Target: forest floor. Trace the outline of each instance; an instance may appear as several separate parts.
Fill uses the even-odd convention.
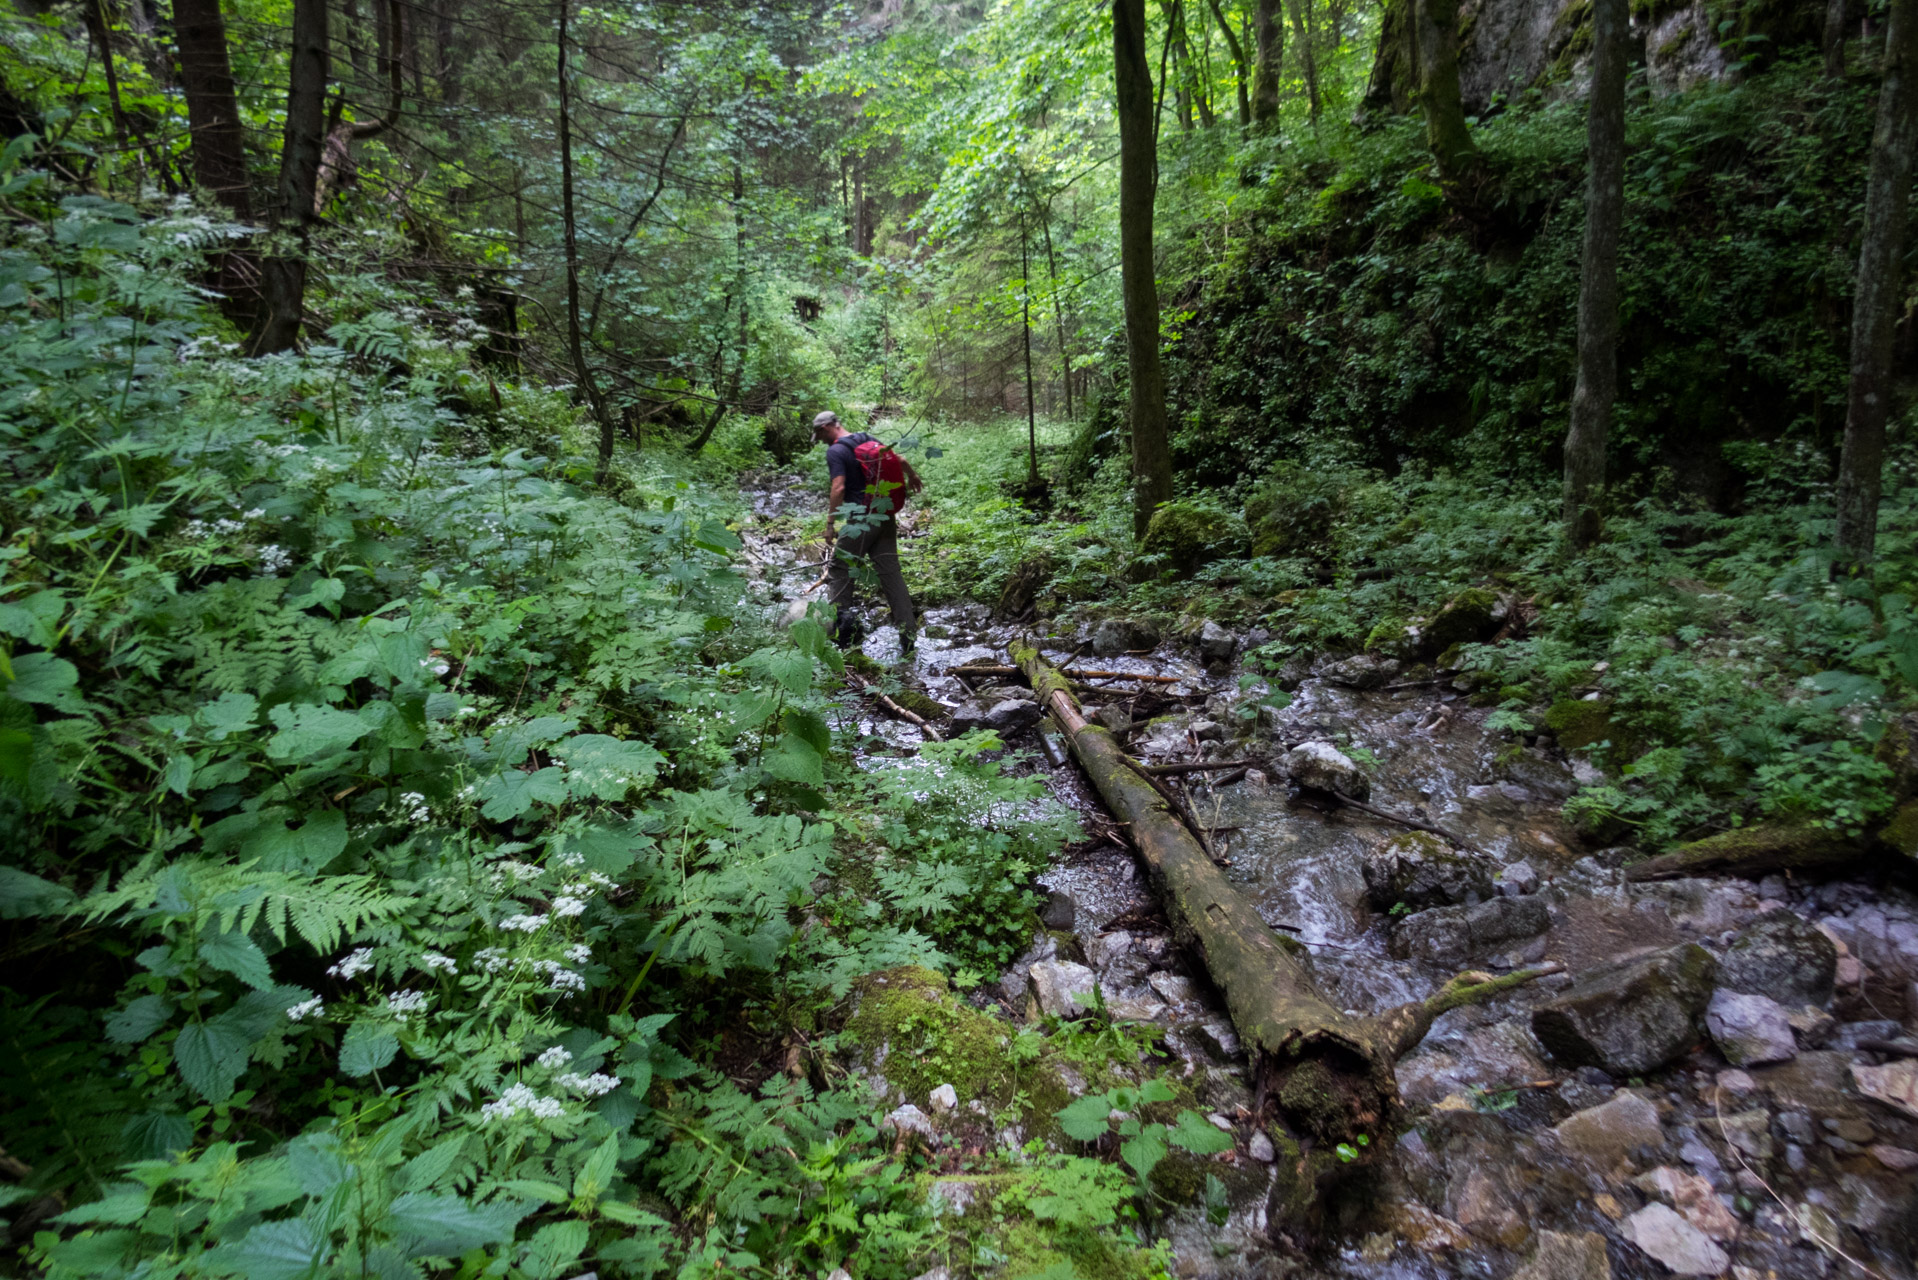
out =
[[[1560,811],[1592,768],[1550,739],[1517,739],[1461,678],[1397,679],[1397,664],[1325,653],[1289,665],[1284,691],[1245,661],[1242,634],[1164,636],[1121,615],[1102,624],[996,620],[984,604],[932,606],[916,658],[901,667],[890,627],[867,638],[865,667],[881,689],[917,692],[940,728],[990,727],[1091,833],[1037,877],[1050,896],[1030,946],[1004,971],[980,976],[964,1003],[1007,1027],[1078,1024],[1136,1036],[1147,1065],[1178,1081],[1233,1142],[1180,1179],[1155,1179],[1177,1276],[1503,1274],[1532,1258],[1536,1276],[1595,1275],[1601,1250],[1614,1276],[1733,1273],[1740,1277],[1911,1276],[1918,1238],[1918,1062],[1902,1049],[1918,967],[1918,898],[1879,868],[1820,880],[1716,876],[1640,883],[1626,877],[1637,850],[1582,838]],[[1288,1223],[1267,1220],[1275,1149],[1256,1121],[1245,1054],[1202,964],[1178,945],[1134,855],[1018,679],[966,677],[954,668],[1005,663],[1007,640],[1035,631],[1050,658],[1163,679],[1082,681],[1081,699],[1147,763],[1255,760],[1253,767],[1188,776],[1186,799],[1211,832],[1226,873],[1269,925],[1305,943],[1318,986],[1336,1006],[1365,1015],[1426,996],[1458,971],[1555,963],[1562,971],[1491,1003],[1447,1013],[1398,1067],[1403,1123],[1334,1210],[1332,1240],[1304,1240],[1315,1263],[1288,1249]],[[881,1047],[850,1064],[945,1157],[938,1189],[962,1214],[992,1216],[991,1194],[968,1176],[970,1153],[1077,1145],[1032,1124],[995,1124],[978,1104],[1005,1091],[991,1075],[964,1080],[942,1107],[934,1076]],[[796,563],[799,521],[820,505],[815,477],[781,473],[754,478],[743,536],[762,561],[769,609],[780,607],[814,576]],[[1304,742],[1332,743],[1363,776],[1372,806],[1441,830],[1443,837],[1378,818],[1288,780],[1283,756]],[[917,752],[924,735],[866,700],[852,714],[863,768],[889,767]],[[907,515],[906,558],[941,542],[937,510]],[[1096,986],[1103,1007],[1088,1013],[1070,997]],[[1553,1033],[1553,1011],[1569,1009],[1573,1031]],[[1066,1072],[1068,1093],[1091,1087]]]

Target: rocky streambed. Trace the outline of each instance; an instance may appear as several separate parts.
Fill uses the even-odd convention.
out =
[[[953,675],[953,667],[1002,663],[1011,631],[972,606],[931,610],[912,673],[957,728],[987,725],[1029,751],[1057,794],[1109,837],[1044,873],[1046,933],[975,1000],[1009,1017],[1081,1016],[1095,986],[1111,1017],[1162,1026],[1169,1064],[1236,1144],[1215,1160],[1231,1199],[1225,1214],[1198,1204],[1171,1215],[1176,1273],[1193,1277],[1295,1274],[1569,1277],[1727,1275],[1741,1279],[1918,1274],[1918,1068],[1910,1031],[1918,1006],[1918,902],[1887,865],[1828,880],[1705,878],[1636,884],[1625,876],[1636,850],[1587,846],[1559,815],[1589,764],[1490,726],[1463,690],[1436,679],[1400,682],[1374,659],[1294,661],[1286,706],[1263,683],[1238,680],[1239,638],[1213,624],[1173,643],[1144,623],[1114,620],[1047,639],[1049,657],[1173,681],[1082,680],[1086,703],[1148,763],[1228,763],[1174,782],[1228,874],[1268,924],[1305,944],[1319,987],[1341,1007],[1365,1015],[1429,995],[1457,971],[1555,964],[1562,970],[1488,1004],[1447,1012],[1397,1068],[1405,1125],[1373,1139],[1391,1147],[1332,1209],[1330,1238],[1288,1242],[1287,1223],[1266,1216],[1274,1145],[1253,1123],[1245,1063],[1229,1018],[1202,970],[1175,945],[1133,859],[1071,763],[1045,764],[1038,706],[1014,680]],[[877,716],[863,726],[911,751],[918,731]],[[896,639],[884,630],[867,642],[875,659],[896,658]],[[949,1130],[962,1130],[968,1098],[955,1097]]]

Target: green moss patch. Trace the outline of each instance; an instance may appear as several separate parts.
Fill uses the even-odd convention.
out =
[[[1605,700],[1566,700],[1553,704],[1544,717],[1545,724],[1556,736],[1561,747],[1569,751],[1580,750],[1608,740],[1618,742],[1612,719],[1612,704]]]

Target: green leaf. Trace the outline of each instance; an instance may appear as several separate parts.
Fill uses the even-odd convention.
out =
[[[396,1056],[399,1047],[396,1037],[372,1023],[362,1021],[351,1024],[342,1042],[339,1053],[339,1067],[345,1074],[355,1077],[364,1077],[388,1065]]]
[[[481,812],[487,818],[494,821],[504,821],[524,815],[536,802],[557,806],[564,804],[568,797],[565,771],[557,767],[549,766],[530,774],[511,768],[485,780],[479,786],[477,794],[485,799]]]
[[[174,1062],[186,1083],[207,1102],[224,1102],[232,1095],[236,1081],[246,1065],[251,1041],[230,1023],[216,1018],[203,1023],[189,1023],[179,1031],[172,1048]]]
[[[183,751],[170,756],[162,771],[162,781],[165,789],[187,799],[190,794],[190,785],[195,769],[195,762],[192,756]]]
[[[172,1007],[161,995],[149,994],[135,999],[105,1020],[108,1040],[117,1044],[135,1044],[147,1040],[165,1025],[172,1012]]]
[[[823,717],[805,708],[788,707],[782,715],[782,725],[786,733],[799,738],[804,741],[823,757],[829,752],[831,744],[831,731]]]
[[[99,1223],[130,1225],[138,1222],[146,1212],[151,1200],[151,1189],[139,1183],[121,1182],[106,1187],[102,1198],[67,1211],[49,1219],[54,1222],[69,1225]]]
[[[470,1249],[510,1240],[520,1219],[531,1211],[531,1206],[508,1201],[481,1206],[473,1205],[456,1196],[431,1193],[407,1193],[395,1199],[389,1211],[387,1225],[394,1234],[409,1239],[417,1254],[457,1256]]]
[[[1144,1082],[1139,1091],[1140,1098],[1143,1103],[1171,1102],[1177,1095],[1171,1084],[1162,1078],[1156,1076]]]
[[[765,756],[764,764],[768,772],[776,778],[817,788],[824,787],[823,760],[819,752],[803,739],[788,734],[782,737],[776,749]]]
[[[211,967],[231,974],[257,990],[268,990],[274,985],[266,956],[251,939],[236,931],[216,935],[199,943],[198,952],[200,960]]]
[[[316,760],[332,756],[353,746],[362,737],[373,730],[374,726],[353,713],[333,707],[310,704],[295,705],[283,704],[273,708],[269,716],[280,729],[267,743],[267,755],[277,760]]]
[[[31,774],[34,752],[34,735],[31,729],[16,727],[0,728],[0,777],[19,785],[26,785]]]
[[[622,740],[602,734],[578,734],[553,746],[553,754],[566,761],[569,767],[568,784],[573,795],[612,801],[622,800],[633,787],[646,785],[653,781],[666,758],[647,743]]]
[[[214,1260],[226,1270],[253,1280],[304,1280],[316,1276],[330,1249],[329,1235],[316,1224],[302,1217],[259,1224],[237,1242],[220,1246],[213,1253]]]
[[[1171,1127],[1169,1137],[1172,1143],[1195,1155],[1212,1155],[1231,1149],[1234,1144],[1232,1136],[1218,1128],[1193,1110],[1180,1111],[1176,1124]]]
[[[0,866],[0,919],[16,919],[65,914],[77,901],[77,897],[70,889],[14,867]]]
[[[15,656],[11,660],[14,681],[5,689],[7,693],[20,701],[45,705],[69,714],[84,714],[89,707],[78,692],[79,673],[72,663],[45,652],[34,652]]]
[[[319,578],[303,593],[287,601],[287,607],[294,609],[307,609],[317,604],[327,606],[328,612],[337,616],[338,610],[332,607],[344,597],[345,585],[337,578]]]
[[[257,716],[258,702],[253,695],[236,692],[226,692],[218,699],[199,708],[198,715],[207,728],[209,738],[219,742],[234,733],[251,729]]]
[[[418,1154],[401,1167],[396,1177],[396,1185],[403,1189],[426,1190],[452,1169],[466,1146],[468,1134],[457,1134]]]
[[[1105,1136],[1109,1131],[1110,1099],[1102,1093],[1081,1097],[1057,1113],[1062,1129],[1069,1137],[1082,1142],[1089,1142]]]
[[[574,1180],[573,1196],[592,1202],[601,1198],[610,1187],[616,1174],[620,1142],[618,1136],[610,1136],[600,1145],[581,1167]]]
[[[546,1224],[540,1228],[525,1250],[523,1266],[533,1280],[557,1280],[584,1251],[589,1239],[588,1223],[574,1219]]]
[[[1165,1126],[1153,1124],[1144,1126],[1139,1134],[1121,1144],[1120,1153],[1122,1160],[1133,1169],[1141,1181],[1149,1179],[1152,1171],[1168,1152]]]

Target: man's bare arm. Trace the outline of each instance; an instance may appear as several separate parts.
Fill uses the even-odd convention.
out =
[[[907,486],[910,493],[918,493],[923,487],[923,481],[911,464],[901,459],[905,474],[907,478]]]
[[[834,540],[835,524],[835,514],[845,501],[845,490],[846,484],[844,476],[836,476],[831,481],[825,536],[829,551]]]

